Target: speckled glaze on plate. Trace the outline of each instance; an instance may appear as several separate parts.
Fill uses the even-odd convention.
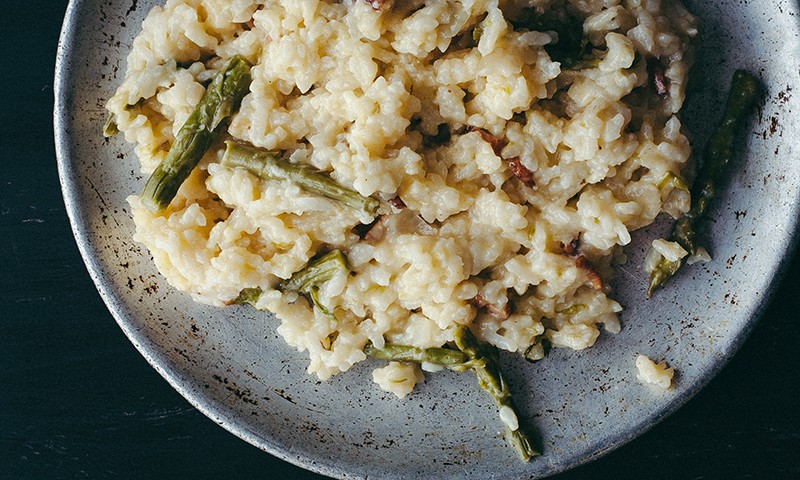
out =
[[[617,272],[614,296],[624,305],[622,333],[603,334],[594,348],[579,352],[556,350],[535,365],[508,355],[502,359],[522,414],[534,428],[545,454],[528,464],[521,463],[500,437],[496,409],[471,376],[447,372],[431,375],[403,402],[377,388],[371,381],[372,362],[367,361],[323,384],[305,373],[306,356],[290,348],[275,334],[276,319],[244,307],[218,309],[196,304],[166,284],[155,269],[147,251],[132,241],[133,226],[125,199],[144,185],[137,158],[122,138],[103,140],[104,103],[119,83],[125,67],[125,57],[147,11],[157,0],[73,0],[68,7],[57,58],[55,125],[60,177],[75,237],[98,290],[125,333],[143,355],[193,405],[234,434],[279,457],[313,471],[337,478],[541,478],[591,460],[629,441],[683,404],[714,376],[739,347],[761,312],[794,244],[800,201],[800,176],[797,147],[800,105],[793,85],[800,69],[800,35],[797,0],[686,0],[688,8],[702,19],[702,40],[690,98],[682,117],[700,151],[720,113],[733,69],[745,68],[761,76],[767,91],[738,148],[735,172],[724,186],[707,228],[707,243],[714,261],[685,269],[651,300],[645,300],[644,255],[650,240],[664,232],[664,224],[637,233],[627,251],[630,261]],[[640,353],[670,363],[678,372],[671,391],[661,392],[635,380],[635,357]]]

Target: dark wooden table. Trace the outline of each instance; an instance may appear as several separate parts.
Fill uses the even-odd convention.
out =
[[[315,479],[320,477],[282,462],[234,437],[192,408],[136,352],[107,311],[88,276],[73,239],[61,197],[52,136],[52,92],[55,49],[66,0],[40,2],[2,2],[3,61],[0,112],[0,309],[0,478],[280,478]],[[800,387],[800,367],[797,356],[800,342],[800,261],[792,262],[771,306],[735,359],[704,390],[679,411],[636,440],[599,460],[554,478],[559,480],[592,478],[637,479],[779,479],[800,478]]]

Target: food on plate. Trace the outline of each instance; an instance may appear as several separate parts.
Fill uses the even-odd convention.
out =
[[[669,367],[665,361],[656,363],[648,357],[644,355],[639,355],[636,359],[636,365],[638,373],[637,378],[641,381],[646,383],[655,385],[662,389],[666,390],[670,388],[674,373],[674,369]]]
[[[307,192],[332,199],[354,208],[363,210],[367,213],[373,215],[377,213],[379,202],[372,197],[365,197],[354,191],[339,185],[327,175],[305,164],[294,164],[281,159],[279,154],[271,152],[265,152],[234,142],[229,141],[221,164],[230,168],[242,168],[259,177],[266,180],[275,180],[292,182],[299,186]]]
[[[689,211],[680,216],[674,225],[668,242],[660,239],[655,241],[648,256],[647,269],[650,273],[648,296],[676,273],[683,264],[699,257],[705,259],[709,258],[705,250],[699,244],[697,237],[698,226],[706,213],[716,192],[717,186],[726,175],[733,156],[734,143],[740,131],[757,99],[759,90],[758,80],[751,74],[741,69],[734,73],[728,98],[720,125],[711,138],[707,147],[701,169],[692,189],[692,205]]]
[[[497,348],[486,343],[479,342],[467,325],[459,325],[454,335],[455,348],[436,348],[422,349],[412,346],[385,344],[381,349],[369,344],[365,347],[365,352],[371,356],[394,362],[417,363],[432,367],[447,368],[457,371],[473,371],[476,375],[480,385],[494,400],[499,410],[499,414],[504,426],[504,435],[511,446],[515,449],[522,460],[527,461],[540,453],[533,446],[525,429],[520,426],[519,418],[513,403],[510,390],[499,367],[499,357]]]
[[[249,89],[250,81],[250,65],[237,54],[222,70],[218,72],[189,117],[178,131],[166,156],[148,179],[141,197],[144,204],[153,212],[161,212],[170,204],[181,185],[203,157],[222,128],[226,119],[238,110],[240,102]]]
[[[579,350],[593,346],[602,329],[618,333],[620,305],[610,297],[608,282],[632,231],[648,225],[663,211],[676,219],[691,209],[686,177],[691,148],[680,121],[697,22],[678,1],[600,0],[327,1],[263,0],[170,0],[150,12],[131,48],[124,80],[107,104],[112,120],[105,129],[132,142],[144,173],[164,171],[187,130],[197,123],[196,113],[231,63],[248,66],[249,87],[233,109],[203,119],[201,157],[179,161],[181,176],[169,181],[175,195],[153,195],[154,187],[129,198],[138,241],[146,246],[168,283],[200,302],[221,306],[242,303],[273,312],[281,324],[276,329],[289,345],[309,355],[308,372],[324,380],[372,356],[391,361],[372,375],[378,385],[401,396],[424,378],[423,372],[445,368],[473,371],[496,402],[509,439],[524,459],[535,454],[510,400],[510,389],[499,370],[498,351],[515,352],[531,361],[541,359],[549,346]]]

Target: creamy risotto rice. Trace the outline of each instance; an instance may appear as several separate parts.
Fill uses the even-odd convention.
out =
[[[655,385],[665,390],[670,388],[674,374],[674,369],[667,366],[665,360],[657,363],[644,355],[638,355],[635,362],[637,369],[637,378],[642,382]]]
[[[150,12],[130,52],[125,78],[107,107],[148,174],[159,164],[213,76],[235,54],[253,64],[250,89],[221,139],[211,148],[164,212],[151,213],[137,196],[130,196],[137,241],[145,244],[168,283],[202,303],[227,306],[246,289],[258,289],[257,308],[272,311],[280,321],[278,332],[288,344],[309,355],[308,372],[324,380],[365,359],[365,344],[381,347],[387,342],[426,348],[447,345],[459,325],[468,325],[480,340],[533,359],[542,357],[544,343],[578,350],[592,346],[602,331],[618,332],[620,305],[612,299],[606,283],[632,231],[650,224],[662,211],[675,217],[690,207],[685,184],[690,147],[677,115],[683,103],[697,22],[677,0],[410,0],[406,1],[170,0]],[[376,216],[306,191],[291,182],[261,179],[246,170],[222,166],[223,141],[232,139],[328,173],[337,183],[382,202]],[[350,273],[337,274],[319,287],[317,307],[306,296],[277,287],[319,254],[337,249],[345,253]],[[374,372],[375,383],[401,397],[424,377],[418,365],[392,363]],[[659,251],[679,258],[687,253],[664,241]],[[571,32],[553,26],[574,25]]]

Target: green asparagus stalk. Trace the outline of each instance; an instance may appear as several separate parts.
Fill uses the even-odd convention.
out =
[[[116,122],[116,117],[113,113],[109,113],[103,128],[103,134],[105,138],[109,138],[114,136],[118,134],[119,132],[118,126]]]
[[[340,250],[334,250],[326,254],[310,261],[304,268],[293,274],[291,278],[281,283],[278,289],[307,293],[312,289],[326,282],[335,276],[339,271],[348,272],[349,268],[345,257]]]
[[[460,326],[455,333],[455,340],[458,350],[446,347],[422,349],[408,345],[386,344],[381,350],[370,343],[365,346],[364,351],[368,356],[391,361],[437,364],[455,371],[473,370],[478,377],[479,385],[491,395],[499,408],[507,408],[518,418],[509,390],[498,364],[498,353],[495,347],[479,343],[467,326]],[[527,461],[540,454],[533,446],[526,432],[521,428],[512,429],[504,422],[505,436],[522,460]]]
[[[169,205],[180,187],[208,150],[220,131],[222,122],[238,110],[242,99],[248,93],[251,80],[250,67],[247,61],[237,55],[215,76],[202,98],[179,131],[166,157],[150,176],[143,190],[142,199],[146,207],[154,212],[161,212]]]
[[[254,288],[246,288],[240,291],[238,297],[230,302],[232,304],[242,304],[246,303],[252,305],[250,306],[255,306],[261,295],[263,291],[259,286]]]
[[[337,183],[326,174],[308,165],[293,164],[284,160],[276,153],[261,150],[235,142],[228,141],[226,151],[222,161],[222,165],[234,168],[244,168],[262,179],[283,180],[293,182],[308,192],[338,201],[350,207],[364,211],[373,216],[377,212],[379,205],[378,201],[370,197],[365,197],[354,191],[344,187]]]
[[[332,278],[340,271],[349,272],[346,259],[340,250],[335,250],[316,259],[312,259],[304,268],[297,272],[289,279],[276,286],[280,291],[293,291],[308,295],[311,299],[312,303],[325,314],[335,319],[332,313],[318,300],[318,292],[321,285]],[[264,291],[259,287],[242,289],[237,297],[227,304],[248,304],[255,306]]]
[[[455,342],[458,350],[446,347],[422,349],[416,347],[396,344],[387,344],[379,349],[370,343],[365,346],[364,351],[367,355],[376,358],[393,361],[437,364],[456,371],[472,370],[478,376],[479,385],[491,395],[500,409],[508,409],[518,419],[519,417],[514,406],[510,392],[498,364],[498,352],[496,348],[479,342],[468,327],[460,326],[455,333]],[[505,427],[505,437],[524,462],[540,454],[533,446],[526,432],[518,426],[513,429],[503,422]]]
[[[468,327],[462,325],[455,332],[455,342],[458,348],[468,356],[470,360],[462,366],[473,370],[478,377],[479,385],[490,394],[499,408],[508,408],[518,419],[519,416],[514,405],[509,388],[499,367],[498,360],[498,352],[496,348],[487,344],[480,344]],[[513,429],[504,423],[506,439],[515,450],[523,461],[527,461],[540,454],[533,446],[526,432],[520,427]]]
[[[291,278],[281,283],[277,288],[282,291],[294,291],[308,295],[313,303],[321,312],[335,320],[333,313],[324,306],[320,301],[318,297],[319,288],[324,283],[331,279],[339,272],[347,273],[349,270],[346,259],[342,252],[338,250],[334,250],[318,258],[313,259],[301,270],[293,274]]]
[[[688,192],[689,190],[684,181],[674,173],[670,171],[665,175],[659,183],[657,188],[661,189],[668,185],[670,185],[674,188]]]
[[[712,200],[716,193],[716,187],[726,173],[733,156],[734,143],[738,131],[746,121],[747,115],[757,99],[760,88],[758,79],[746,71],[738,70],[734,74],[728,99],[720,126],[711,138],[704,156],[704,162],[692,190],[692,204],[689,212],[681,216],[674,225],[669,240],[679,243],[693,257],[700,249],[697,239],[697,232],[700,222],[706,213]],[[684,263],[684,259],[672,262],[662,257],[650,274],[648,297],[678,271]]]
[[[392,361],[422,363],[430,363],[447,367],[460,365],[465,363],[468,359],[466,355],[461,351],[449,348],[435,348],[421,349],[416,347],[396,344],[386,344],[380,349],[370,343],[365,346],[364,351],[368,356],[375,358]]]

